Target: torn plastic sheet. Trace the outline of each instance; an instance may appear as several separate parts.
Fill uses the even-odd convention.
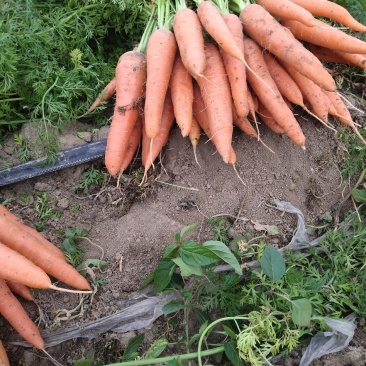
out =
[[[54,346],[71,339],[82,338],[93,339],[100,335],[110,331],[118,333],[122,333],[151,327],[154,321],[163,314],[162,310],[165,305],[173,300],[182,299],[178,292],[159,294],[155,296],[148,296],[144,294],[136,294],[127,300],[119,302],[124,308],[123,310],[84,325],[52,331],[40,331],[45,343],[45,348]],[[18,338],[15,340],[9,340],[9,343],[29,347],[33,347],[28,343]]]
[[[299,366],[308,366],[313,360],[321,357],[327,354],[338,352],[347,347],[352,339],[356,328],[355,321],[356,317],[354,313],[352,313],[344,319],[323,318],[330,329],[330,331],[316,334],[312,339],[308,347],[303,355]]]

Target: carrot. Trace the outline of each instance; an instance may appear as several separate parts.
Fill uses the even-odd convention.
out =
[[[114,77],[104,88],[100,93],[93,103],[92,103],[87,112],[88,113],[92,112],[95,109],[100,106],[103,102],[107,101],[115,94],[116,88],[116,78]]]
[[[128,51],[121,56],[116,67],[116,101],[110,129],[108,135],[105,157],[105,164],[109,173],[114,176],[119,173],[132,131],[139,114],[139,106],[144,93],[144,84],[146,76],[146,59],[144,54],[136,51]]]
[[[281,65],[282,64],[293,79],[301,91],[304,99],[310,104],[315,115],[321,119],[324,123],[328,124],[328,115],[329,107],[323,93],[322,89],[311,80],[301,74],[288,64],[282,61]]]
[[[317,19],[316,18],[317,27],[308,27],[299,22],[292,20],[282,20],[282,25],[290,30],[295,37],[300,40],[305,41],[341,52],[352,53],[366,53],[366,42],[363,41],[345,33],[341,30],[335,28]]]
[[[44,350],[44,342],[42,337],[37,327],[29,317],[20,303],[12,293],[9,288],[6,284],[5,280],[0,279],[0,312],[10,324],[25,340],[38,349]]]
[[[55,255],[65,260],[65,256],[63,252],[53,244],[43,237],[39,232],[32,228],[24,224],[19,218],[14,215],[4,207],[5,206],[0,205],[0,214],[4,214],[7,218],[11,220],[21,227],[24,230],[39,240],[44,246],[44,247]]]
[[[224,50],[221,50],[223,60],[224,62],[230,84],[233,101],[238,116],[242,117],[246,117],[249,112],[247,96],[246,68],[245,64],[236,58],[233,57]],[[223,18],[229,30],[234,37],[234,38],[244,56],[244,49],[242,25],[238,16],[234,14],[224,14]]]
[[[345,8],[331,1],[325,0],[289,0],[294,3],[300,6],[309,11],[313,16],[317,16],[324,17],[334,20],[339,23],[353,30],[361,32],[366,32],[366,26],[360,23],[355,19],[351,15]]]
[[[295,143],[305,149],[305,137],[300,127],[293,114],[284,101],[274,81],[270,75],[262,54],[262,50],[257,43],[247,37],[244,41],[245,45],[245,56],[246,60],[250,66],[260,77],[263,80],[272,88],[270,89],[266,87],[250,70],[247,74],[248,81],[258,98],[267,109],[270,110],[272,115],[278,124],[282,127],[289,138]]]
[[[271,114],[259,100],[258,107],[258,113],[262,122],[271,130],[277,134],[284,134],[285,132],[283,128],[278,124]]]
[[[153,163],[153,162],[157,157],[164,147],[168,141],[170,131],[172,127],[174,120],[174,111],[171,96],[170,90],[168,89],[165,99],[163,107],[163,112],[160,125],[160,128],[157,136],[152,140],[148,137],[147,132],[145,128],[143,128],[142,139],[142,164],[145,169],[145,175]]]
[[[296,83],[293,79],[271,53],[264,51],[263,56],[271,76],[275,82],[282,96],[294,104],[302,106],[304,105],[303,97],[301,91]]]
[[[17,282],[11,281],[6,281],[7,284],[9,288],[13,293],[18,295],[24,299],[32,302],[35,300],[30,288],[23,284]]]
[[[200,126],[206,135],[212,142],[217,150],[217,135],[214,135],[211,130],[209,118],[203,97],[200,88],[198,84],[194,83],[193,88],[194,94],[193,111],[194,115],[198,122]],[[236,155],[234,149],[230,144],[230,150],[228,163],[234,165],[236,162]]]
[[[146,91],[144,112],[145,114],[145,131],[148,138],[152,140],[158,135],[162,118],[164,103],[177,50],[177,46],[174,34],[169,29],[161,28],[154,31],[150,37],[148,42],[146,55],[147,61],[147,70]]]
[[[250,122],[246,117],[239,117],[234,108],[233,110],[233,124],[237,127],[248,136],[253,137],[258,139],[258,134]]]
[[[9,360],[8,359],[7,354],[2,342],[1,343],[1,339],[0,342],[0,366],[10,366]]]
[[[191,130],[189,134],[189,138],[193,148],[193,151],[195,159],[198,165],[200,165],[197,159],[197,155],[196,151],[198,143],[200,139],[201,133],[201,128],[195,116],[193,114],[192,117],[192,123]]]
[[[92,290],[87,280],[74,268],[62,259],[45,250],[39,240],[20,228],[17,224],[7,218],[4,214],[0,214],[0,242],[22,255],[49,274],[61,281],[80,290]],[[16,281],[23,283],[22,281]]]
[[[177,55],[176,59],[174,63],[172,72],[169,83],[170,87],[172,101],[174,109],[175,118],[177,123],[180,128],[183,137],[187,137],[190,131],[192,123],[192,114],[193,92],[193,88],[192,77],[185,67],[180,57]]]
[[[182,5],[177,11],[174,17],[173,24],[173,28],[180,54],[184,65],[190,74],[196,79],[201,77],[206,66],[206,59],[204,51],[204,44],[203,29],[196,12]]]
[[[243,26],[244,31],[263,48],[275,55],[281,60],[288,62],[293,67],[322,87],[327,90],[334,91],[336,90],[335,82],[318,59],[309,51],[289,32],[269,13],[262,7],[256,4],[252,4],[247,6],[241,11],[240,16]]]
[[[277,18],[289,20],[296,20],[310,27],[315,26],[314,17],[309,11],[293,2],[286,0],[256,0],[256,3],[260,5],[264,8],[273,16]]]
[[[215,145],[218,151],[225,163],[229,163],[233,130],[232,113],[232,98],[228,79],[223,61],[217,46],[211,43],[206,45],[205,51],[207,63],[203,78],[197,79],[205,105],[210,125],[210,129],[216,141]]]
[[[244,62],[243,54],[240,48],[236,42],[234,37],[228,28],[220,12],[216,6],[210,1],[205,0],[200,2],[197,8],[197,14],[201,23],[205,29],[210,35],[218,44],[220,47],[233,57],[238,59]],[[207,54],[206,59],[207,61]]]

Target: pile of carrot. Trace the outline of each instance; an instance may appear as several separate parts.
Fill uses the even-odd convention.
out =
[[[257,124],[261,123],[277,134],[283,134],[304,150],[306,145],[306,138],[293,112],[293,105],[299,106],[326,126],[335,130],[330,121],[329,116],[350,127],[365,142],[359,132],[329,70],[323,65],[322,61],[345,63],[366,69],[366,43],[335,26],[328,25],[323,19],[328,19],[357,32],[366,32],[366,27],[355,20],[346,9],[328,0],[257,0],[254,4],[241,0],[194,0],[195,7],[188,7],[185,1],[156,0],[151,3],[151,17],[139,45],[133,50],[122,55],[117,64],[115,77],[105,88],[91,107],[89,112],[115,94],[115,106],[108,138],[105,160],[106,167],[112,176],[123,174],[141,145],[142,163],[147,173],[168,140],[171,127],[176,121],[183,137],[189,137],[195,151],[198,142],[203,131],[213,143],[225,163],[235,164],[236,156],[232,146],[232,136],[234,128],[238,128],[249,136],[261,140]]]
[[[69,292],[84,293],[91,293],[92,289],[87,280],[73,267],[67,262],[62,251],[46,239],[38,232],[25,224],[3,206],[0,204],[0,313],[23,338],[36,348],[44,351],[44,342],[38,328],[30,318],[15,295],[19,296],[28,301],[35,301],[31,289],[50,289]],[[49,275],[58,280],[78,290],[73,290],[58,287],[52,284]],[[8,365],[6,353],[0,342],[0,365]]]

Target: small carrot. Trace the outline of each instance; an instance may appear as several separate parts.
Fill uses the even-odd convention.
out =
[[[228,79],[223,61],[217,46],[209,42],[205,49],[207,64],[204,74],[204,78],[197,79],[205,105],[210,125],[210,129],[216,141],[215,145],[218,151],[225,163],[229,163],[231,147],[233,127],[232,116],[232,98]]]
[[[335,91],[336,87],[335,82],[319,60],[309,51],[268,12],[262,6],[255,4],[249,4],[240,12],[240,18],[242,22],[244,31],[263,48],[275,55],[279,59],[285,61],[301,73],[309,78],[326,90]]]
[[[317,27],[308,27],[299,22],[292,20],[282,20],[281,24],[285,27],[288,28],[295,37],[300,40],[305,41],[324,47],[332,49],[336,51],[350,53],[360,53],[358,54],[366,53],[366,42],[356,38],[317,19],[316,18]]]
[[[324,17],[334,20],[339,23],[353,30],[361,32],[366,32],[366,26],[360,23],[343,7],[337,4],[332,1],[324,0],[289,0],[294,3],[300,6],[309,11],[313,16],[317,16]]]
[[[6,284],[5,280],[0,279],[0,312],[4,317],[10,324],[25,340],[38,349],[44,350],[44,341],[38,329],[15,296],[12,293],[9,288]]]
[[[249,114],[247,95],[246,68],[245,64],[236,58],[233,57],[224,50],[222,50],[222,56],[225,66],[230,84],[233,101],[236,111],[239,117],[245,117]],[[232,34],[244,57],[244,46],[242,26],[241,22],[238,16],[234,14],[224,14],[223,18],[229,30]]]
[[[113,176],[117,175],[120,171],[121,167],[128,145],[129,140],[135,124],[140,112],[139,109],[144,93],[144,85],[146,77],[146,59],[143,53],[136,51],[128,51],[121,56],[116,67],[116,102],[108,136],[105,157],[105,162],[108,172]]]
[[[174,63],[172,72],[169,83],[170,87],[172,101],[174,109],[175,118],[178,125],[181,131],[182,137],[187,137],[190,131],[192,123],[192,114],[193,92],[193,86],[192,77],[185,67],[178,54]]]
[[[87,280],[74,268],[62,259],[45,250],[40,241],[27,232],[23,230],[15,223],[7,218],[4,214],[0,214],[0,242],[22,255],[49,274],[63,282],[80,290],[92,290]],[[22,281],[16,281],[23,283]]]
[[[191,130],[189,134],[189,138],[193,148],[193,152],[195,159],[196,163],[200,166],[199,162],[198,162],[196,150],[197,150],[197,146],[201,136],[201,128],[195,116],[193,114],[192,117],[192,123]]]
[[[35,300],[31,290],[30,289],[30,288],[23,284],[17,282],[11,281],[6,281],[7,284],[9,288],[13,293],[18,295],[24,299],[32,302]]]
[[[181,1],[180,7],[177,10],[173,22],[173,28],[180,54],[184,65],[190,74],[196,79],[201,77],[206,66],[206,59],[204,51],[204,44],[203,29],[196,12],[191,9],[187,8],[184,1]]]
[[[153,164],[153,162],[158,156],[162,149],[168,141],[170,131],[173,125],[174,119],[174,111],[172,102],[171,97],[170,91],[168,88],[165,99],[163,107],[163,111],[159,131],[156,137],[152,141],[148,136],[145,128],[143,128],[142,137],[142,164],[145,169],[145,175],[147,172]]]
[[[10,366],[9,360],[8,359],[7,354],[2,342],[1,343],[1,339],[0,342],[0,366]]]
[[[254,138],[258,139],[258,134],[250,122],[246,117],[241,117],[237,114],[235,109],[233,109],[233,122],[234,126],[238,127],[239,129],[247,135]]]
[[[116,89],[116,78],[114,77],[104,88],[100,93],[93,103],[92,103],[87,112],[88,113],[92,112],[94,110],[98,107],[104,102],[108,101],[115,93]]]
[[[39,240],[44,246],[44,247],[55,255],[65,260],[65,256],[63,252],[53,244],[43,237],[39,232],[25,224],[17,217],[4,207],[5,206],[0,205],[0,214],[4,214],[7,218],[11,220],[21,227],[24,230]]]
[[[275,133],[278,134],[284,134],[285,132],[283,128],[278,124],[271,114],[259,100],[258,107],[258,113],[261,120],[267,127]]]
[[[219,10],[212,2],[206,0],[202,0],[199,4],[197,8],[197,14],[204,28],[217,43],[219,46],[221,48],[234,57],[244,62],[243,54],[236,42],[234,37],[228,28]]]
[[[264,8],[273,16],[277,18],[289,20],[296,20],[310,27],[315,26],[314,17],[310,12],[303,7],[298,5],[295,3],[288,0],[256,0],[256,3],[260,5]]]
[[[262,54],[262,50],[257,43],[247,37],[244,41],[245,45],[245,56],[246,60],[252,69],[269,85],[271,89],[266,86],[250,71],[247,74],[248,81],[258,98],[267,109],[270,110],[272,115],[278,124],[282,127],[289,138],[295,143],[305,149],[305,137],[300,126],[291,111],[286,104],[274,81],[270,75],[269,71]]]
[[[174,34],[168,29],[160,28],[153,32],[149,39],[146,53],[147,67],[146,91],[144,112],[145,116],[145,131],[149,139],[154,140],[157,136],[159,132],[163,113],[164,103],[175,58],[177,51],[177,45]]]

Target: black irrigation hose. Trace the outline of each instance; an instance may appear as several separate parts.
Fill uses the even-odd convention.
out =
[[[46,158],[42,158],[34,160],[0,171],[0,187],[49,173],[80,164],[95,160],[104,156],[106,147],[107,140],[106,139],[94,142],[93,142],[64,150],[57,154],[55,161],[52,165],[46,165]]]

